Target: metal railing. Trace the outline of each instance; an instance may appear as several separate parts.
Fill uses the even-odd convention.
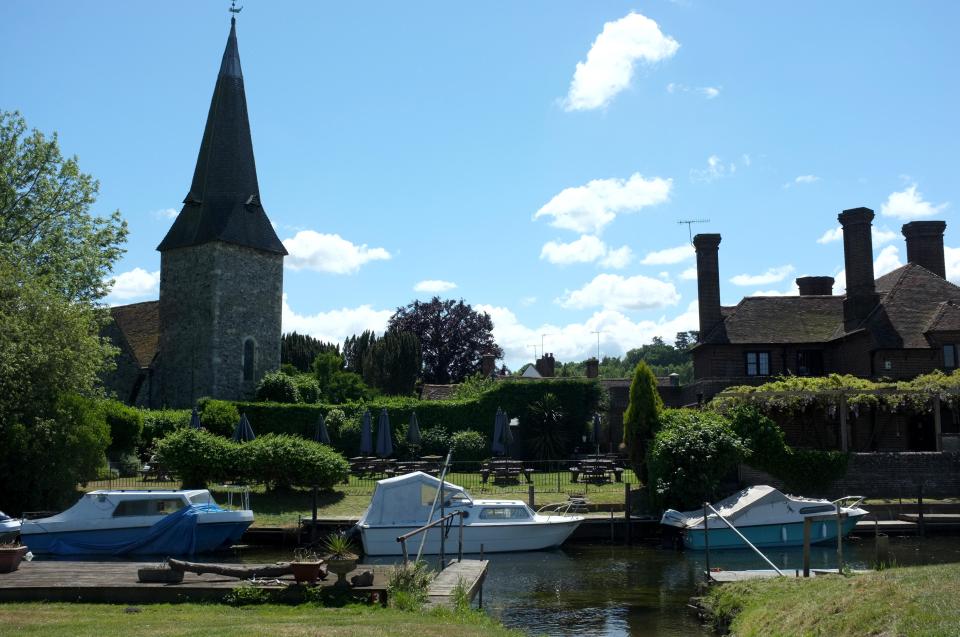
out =
[[[465,511],[455,511],[440,518],[430,523],[398,537],[397,540],[401,545],[404,562],[404,566],[408,565],[409,560],[406,541],[410,538],[426,531],[434,527],[445,523],[455,517],[459,517],[458,557],[458,561],[462,561],[463,555],[463,521],[467,514]],[[441,565],[445,565],[445,541],[450,525],[448,524],[445,528],[441,527],[440,546],[440,559]]]
[[[704,508],[703,524],[704,528],[704,540],[705,544],[707,573],[709,578],[710,569],[709,562],[709,527],[708,523],[709,517],[707,511],[708,509],[714,513],[716,517],[729,527],[742,541],[766,562],[780,576],[784,575],[780,569],[776,566],[755,546],[730,522],[711,505],[705,502],[703,506]]]

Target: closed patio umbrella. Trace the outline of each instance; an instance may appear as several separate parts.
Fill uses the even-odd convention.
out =
[[[328,430],[325,424],[325,420],[322,414],[318,418],[315,429],[314,438],[315,441],[323,444],[330,445],[331,441]]]
[[[198,410],[195,406],[191,413],[190,428],[198,430],[201,429],[201,422]]]
[[[393,452],[392,436],[389,418],[386,408],[383,408],[378,421],[376,451],[377,456],[385,458],[390,456]]]
[[[493,437],[492,436],[491,449],[493,455],[505,455],[505,449],[502,442],[502,431],[504,423],[502,409],[498,407],[495,417]]]
[[[360,455],[365,456],[372,455],[373,451],[372,430],[372,424],[369,409],[366,409],[362,417],[361,427]]]
[[[596,446],[596,455],[599,456],[599,451],[601,431],[601,417],[598,412],[594,414],[592,430],[592,441]]]
[[[406,441],[410,447],[420,448],[422,439],[416,412],[412,412],[410,418],[409,424],[406,435]]]
[[[503,424],[502,428],[503,434],[503,441],[504,455],[511,456],[510,448],[514,441],[514,438],[512,432],[512,423],[516,422],[516,419],[508,420],[506,412],[503,412],[502,417]]]
[[[247,442],[255,440],[256,437],[249,421],[244,412],[241,417],[233,433],[232,438],[233,442]]]

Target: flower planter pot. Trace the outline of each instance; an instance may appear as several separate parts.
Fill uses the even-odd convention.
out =
[[[184,576],[183,571],[174,570],[164,565],[165,566],[154,566],[142,567],[138,569],[138,580],[142,583],[182,583]]]
[[[309,582],[313,582],[318,579],[320,572],[321,561],[313,562],[290,562],[293,575],[297,583]]]
[[[337,574],[338,579],[334,585],[341,587],[346,587],[350,585],[345,576],[356,568],[357,558],[355,557],[343,558],[327,557],[326,561],[329,571]]]
[[[9,573],[17,570],[21,561],[28,550],[28,546],[18,546],[14,547],[0,547],[0,573]]]

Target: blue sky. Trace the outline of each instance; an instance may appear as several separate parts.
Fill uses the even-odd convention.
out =
[[[381,330],[394,308],[437,291],[490,312],[509,366],[516,368],[544,346],[561,360],[579,360],[597,351],[610,355],[697,325],[693,266],[684,219],[710,219],[694,232],[719,232],[722,300],[732,305],[745,295],[794,293],[793,278],[804,275],[842,275],[842,244],[833,233],[840,210],[864,205],[876,211],[874,244],[879,274],[906,260],[900,225],[914,219],[946,219],[947,277],[960,281],[960,238],[952,221],[960,198],[957,59],[960,3],[818,2],[803,3],[668,1],[272,2],[249,0],[238,19],[238,34],[263,204],[286,246],[284,327],[336,341],[367,328]],[[121,210],[132,230],[125,257],[117,264],[112,304],[158,298],[156,249],[187,191],[229,24],[228,2],[172,0],[165,2],[7,0],[0,11],[0,108],[21,111],[31,127],[59,133],[62,148],[102,182],[97,211]]]

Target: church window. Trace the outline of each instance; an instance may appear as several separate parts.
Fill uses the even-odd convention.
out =
[[[244,343],[243,358],[243,377],[244,381],[252,381],[254,377],[255,347],[255,341],[251,338],[247,338]]]

